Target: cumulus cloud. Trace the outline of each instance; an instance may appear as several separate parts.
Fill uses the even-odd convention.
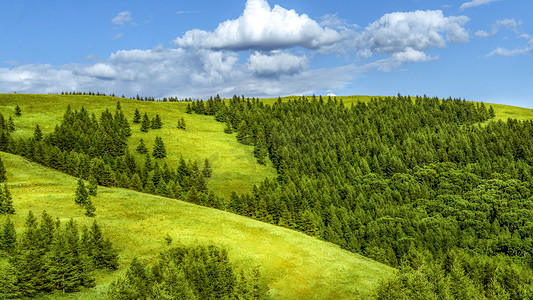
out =
[[[293,10],[288,10],[275,4],[272,9],[266,0],[247,0],[243,14],[238,19],[224,21],[214,31],[210,32],[196,29],[186,32],[184,36],[178,38],[173,42],[180,47],[186,47],[233,50],[245,50],[249,49],[262,50],[272,50],[300,46],[305,48],[314,49],[339,42],[342,38],[340,33],[327,27],[323,27],[304,14],[300,15]]]
[[[431,11],[397,12],[384,15],[380,19],[366,27],[364,31],[358,40],[364,47],[372,52],[387,53],[391,54],[404,51],[409,48],[419,51],[423,51],[432,48],[441,48],[445,46],[447,40],[454,43],[466,42],[469,38],[468,34],[462,26],[469,21],[469,17],[461,16],[444,17],[441,10]]]
[[[119,13],[110,21],[114,24],[119,25],[123,25],[127,24],[132,23],[132,19],[131,14],[129,11],[124,11]]]
[[[85,68],[78,72],[81,73],[79,74],[95,77],[102,79],[112,79],[116,77],[117,73],[114,68],[107,64],[101,63],[97,63],[93,65]]]
[[[402,63],[415,62],[425,62],[437,59],[437,57],[428,56],[424,51],[434,48],[442,48],[446,46],[447,42],[458,43],[469,41],[469,35],[463,26],[470,20],[464,16],[455,16],[445,17],[441,10],[430,11],[397,12],[384,15],[378,20],[367,26],[364,30],[355,40],[359,58],[368,59],[376,53],[392,55],[391,57],[368,64],[381,70],[389,71],[399,67]]]
[[[261,76],[278,76],[288,74],[297,74],[308,68],[307,56],[300,57],[289,53],[278,51],[273,51],[269,53],[254,52],[249,58],[247,65],[248,69],[254,73]]]
[[[500,0],[474,0],[472,1],[463,3],[460,7],[460,10],[464,10],[465,9],[479,6],[488,4],[493,2],[502,1]]]

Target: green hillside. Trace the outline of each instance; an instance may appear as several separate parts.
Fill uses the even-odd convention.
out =
[[[526,240],[512,247],[524,220],[528,219],[527,212],[515,206],[529,207],[533,202],[528,193],[517,194],[531,183],[527,143],[521,149],[516,132],[524,135],[531,123],[506,122],[508,118],[523,120],[533,119],[533,110],[494,104],[489,116],[488,107],[455,100],[418,99],[415,103],[406,98],[384,98],[373,102],[370,96],[347,96],[322,104],[297,97],[284,97],[282,105],[274,106],[275,114],[258,102],[244,99],[205,102],[223,119],[230,120],[235,134],[224,134],[225,125],[204,114],[203,103],[193,104],[194,114],[185,113],[188,103],[147,102],[113,97],[58,95],[0,95],[0,113],[14,120],[14,139],[32,137],[37,123],[45,133],[51,133],[60,122],[68,104],[74,111],[82,107],[98,116],[107,109],[114,111],[118,101],[133,130],[127,144],[132,154],[142,138],[151,150],[156,136],[163,137],[169,155],[161,161],[175,168],[181,159],[202,161],[207,157],[213,166],[213,176],[207,180],[209,189],[224,198],[226,210],[268,222],[302,230],[307,235],[228,213],[175,200],[114,188],[101,188],[98,197],[93,200],[97,208],[97,220],[119,249],[121,257],[120,272],[98,272],[97,287],[70,297],[98,298],[109,283],[119,276],[135,256],[153,262],[158,253],[166,248],[165,237],[171,236],[176,244],[215,244],[228,249],[232,260],[240,267],[261,266],[264,284],[273,298],[289,299],[370,297],[382,279],[393,277],[394,269],[308,236],[316,236],[400,269],[400,280],[408,291],[419,291],[413,284],[419,275],[431,285],[443,279],[445,288],[431,287],[434,293],[454,290],[453,280],[459,280],[488,297],[502,286],[512,292],[511,283],[531,284],[528,280],[511,281],[517,274],[530,275],[520,262],[498,260],[496,253],[519,257],[523,247],[530,238],[527,231],[519,232]],[[73,218],[82,224],[92,222],[73,201],[76,179],[16,156],[2,153],[17,212],[15,223],[20,231],[28,209],[38,213],[44,209],[63,220]],[[157,114],[162,118],[163,128],[140,132],[140,125],[130,123],[136,109],[152,118]],[[479,285],[493,277],[483,278],[477,270],[484,268],[477,259],[504,269],[505,276],[495,286]],[[489,214],[483,207],[503,205],[493,195],[503,192],[511,194],[504,204],[520,214],[518,221],[496,213]],[[260,166],[253,154],[265,148],[268,139],[272,161]],[[444,265],[449,257],[459,262],[459,271],[450,273]],[[313,139],[325,139],[319,144],[310,144],[312,148],[296,149]],[[263,179],[276,177],[275,167],[280,173],[280,180],[272,184]],[[358,120],[369,120],[376,123],[365,123],[371,129],[363,130]],[[481,201],[473,196],[486,191],[491,195]],[[180,118],[185,119],[187,130],[177,129]],[[462,230],[473,225],[491,231]],[[393,136],[408,136],[409,146]],[[469,151],[486,147],[481,157]],[[495,133],[503,136],[497,140],[500,148],[493,147]],[[427,172],[432,172],[438,183],[428,181]],[[349,116],[348,111],[366,116],[360,119]],[[15,146],[19,154],[27,156],[23,146]],[[261,99],[264,104],[274,104],[278,99]],[[17,104],[22,109],[22,116],[14,116]],[[527,292],[522,290],[512,293],[513,299]],[[346,143],[357,134],[359,143]],[[443,254],[438,245],[450,245]],[[467,248],[473,249],[473,253],[457,252]],[[359,100],[367,104],[350,107]],[[133,153],[143,163],[144,155]],[[473,272],[455,276],[475,267]],[[388,127],[384,136],[377,133]],[[512,146],[503,158],[502,151]],[[525,136],[521,141],[529,143],[529,137]],[[427,268],[440,271],[426,273]],[[389,288],[381,284],[380,292]],[[444,207],[442,215],[436,206]],[[381,148],[374,148],[377,140]],[[230,198],[233,191],[239,195]]]
[[[249,192],[254,184],[258,184],[267,177],[275,177],[275,171],[270,165],[264,166],[257,164],[252,152],[253,147],[243,145],[237,142],[234,135],[230,135],[223,133],[224,124],[217,122],[211,117],[185,114],[187,103],[169,103],[147,102],[121,98],[98,96],[59,95],[40,95],[0,94],[0,112],[7,118],[14,115],[14,106],[19,105],[22,111],[21,116],[14,118],[16,130],[13,134],[14,138],[32,136],[37,123],[45,134],[53,131],[55,126],[60,123],[68,105],[74,110],[83,107],[98,117],[107,109],[114,111],[117,101],[121,102],[124,113],[131,125],[133,135],[129,139],[129,147],[132,154],[139,156],[134,150],[142,137],[147,145],[151,150],[156,136],[161,136],[165,143],[168,157],[163,160],[172,165],[176,165],[182,155],[184,159],[198,160],[200,164],[208,157],[214,168],[213,176],[207,185],[221,195],[228,197],[233,190],[238,193]],[[139,110],[142,114],[147,113],[150,119],[159,113],[163,123],[162,129],[154,130],[145,133],[140,131],[140,124],[131,124],[135,109]],[[177,122],[183,116],[187,125],[187,130],[177,129]]]
[[[315,239],[298,232],[267,224],[236,215],[175,200],[125,190],[99,187],[99,195],[93,199],[98,211],[96,219],[119,251],[121,271],[133,257],[140,257],[149,261],[155,259],[156,255],[166,247],[164,238],[168,233],[176,243],[187,245],[196,244],[214,244],[227,248],[232,260],[243,266],[260,265],[265,281],[274,299],[352,299],[355,293],[367,297],[379,281],[393,273],[393,269],[356,254],[341,249],[335,245]],[[3,152],[1,156],[7,170],[9,185],[13,195],[16,214],[12,219],[20,231],[29,209],[38,214],[44,210],[53,216],[61,216],[62,222],[72,218],[80,224],[90,225],[92,219],[84,216],[84,211],[73,202],[77,179]],[[71,297],[98,297],[108,284],[122,272],[111,273],[101,272],[97,280],[97,288],[78,294],[72,294]]]

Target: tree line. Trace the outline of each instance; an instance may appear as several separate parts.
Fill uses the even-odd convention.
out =
[[[10,218],[6,218],[0,233],[0,249],[7,259],[0,268],[0,293],[2,298],[21,298],[32,297],[57,291],[64,293],[79,291],[81,287],[93,287],[95,279],[93,271],[97,269],[106,269],[113,270],[118,267],[118,256],[111,243],[104,235],[99,225],[94,221],[90,229],[85,226],[80,228],[72,219],[64,224],[54,218],[44,211],[39,222],[30,210],[24,224],[25,228],[21,234],[17,234]]]
[[[258,268],[246,270],[236,268],[230,261],[226,249],[213,246],[200,246],[181,246],[175,247],[161,253],[157,261],[150,266],[135,257],[131,263],[124,276],[112,283],[107,292],[107,299],[231,299],[266,299],[266,290],[260,283],[260,273]]]

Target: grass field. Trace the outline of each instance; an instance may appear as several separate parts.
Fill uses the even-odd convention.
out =
[[[45,134],[53,131],[56,124],[59,124],[68,105],[74,110],[83,107],[98,117],[107,108],[114,114],[117,101],[120,101],[122,109],[130,122],[133,133],[129,140],[129,146],[130,152],[135,154],[142,163],[144,156],[136,154],[135,149],[142,137],[148,148],[152,148],[156,136],[161,136],[166,146],[167,156],[163,161],[175,166],[182,155],[185,159],[198,160],[202,167],[205,158],[209,159],[213,167],[213,175],[207,185],[219,194],[228,198],[232,191],[239,193],[248,192],[254,184],[258,184],[267,177],[275,177],[276,173],[271,165],[264,166],[257,164],[253,152],[253,147],[240,144],[236,140],[234,135],[228,135],[223,132],[224,124],[215,121],[213,117],[184,113],[187,103],[179,102],[147,102],[121,98],[98,96],[0,94],[0,111],[6,119],[12,115],[17,129],[13,134],[15,138],[32,136],[37,123]],[[158,113],[163,121],[163,128],[145,133],[140,131],[140,124],[132,124],[132,120],[135,109],[139,110],[142,114],[147,113],[151,119]],[[177,120],[182,117],[186,120],[187,130],[177,129]],[[17,104],[22,108],[22,116],[14,117],[14,109]]]
[[[249,266],[260,265],[266,284],[270,289],[270,295],[275,299],[354,299],[355,294],[368,299],[372,290],[381,279],[393,274],[393,269],[356,254],[345,251],[333,244],[321,241],[298,232],[267,224],[236,215],[175,200],[139,193],[128,190],[100,187],[98,195],[93,201],[97,209],[95,218],[120,252],[121,270],[111,273],[101,271],[98,275],[96,288],[67,296],[71,298],[100,298],[107,285],[124,271],[125,264],[135,256],[150,261],[155,259],[157,254],[166,247],[164,238],[168,233],[173,239],[173,244],[215,244],[227,248],[231,259],[239,266]],[[63,221],[73,218],[80,224],[90,225],[92,219],[84,216],[84,211],[73,202],[77,179],[10,154],[0,153],[6,167],[9,185],[13,196],[16,213],[12,219],[20,232],[29,209],[39,216],[43,210]]]

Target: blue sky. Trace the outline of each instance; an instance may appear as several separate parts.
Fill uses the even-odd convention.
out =
[[[447,0],[309,1],[299,0],[155,1],[127,0],[121,1],[20,0],[0,1],[0,92],[52,93],[64,91],[95,91],[130,96],[137,94],[158,97],[170,96],[204,98],[217,94],[223,96],[242,95],[258,97],[311,94],[364,95],[389,95],[402,94],[465,98],[471,100],[508,104],[533,108],[533,2],[528,0]]]

